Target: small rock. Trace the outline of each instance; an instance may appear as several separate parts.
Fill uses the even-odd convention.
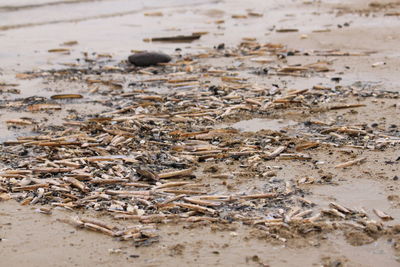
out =
[[[163,53],[157,52],[140,52],[129,56],[128,59],[130,63],[136,65],[136,66],[145,67],[153,65],[157,65],[159,63],[165,63],[170,62],[172,58],[168,55]]]
[[[133,254],[128,256],[131,258],[138,258],[141,256],[139,255]]]
[[[221,50],[225,48],[225,44],[223,43],[222,43],[218,45],[217,48],[219,50]]]
[[[343,79],[340,77],[333,77],[332,76],[331,81],[337,82],[337,83],[341,81]]]

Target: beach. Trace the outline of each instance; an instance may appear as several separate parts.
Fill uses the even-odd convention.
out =
[[[0,155],[0,266],[131,266],[234,266],[398,266],[400,253],[400,171],[400,124],[399,71],[400,1],[211,1],[201,0],[135,1],[119,0],[35,1],[7,1],[0,2]],[[171,62],[149,67],[132,66],[127,57],[141,51],[163,52],[171,56]],[[135,233],[127,231],[134,226],[139,228]]]

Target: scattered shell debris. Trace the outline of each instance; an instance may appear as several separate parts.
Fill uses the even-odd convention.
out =
[[[278,43],[262,43],[250,38],[236,47],[218,46],[197,54],[165,55],[136,66],[123,61],[117,63],[88,55],[76,66],[59,70],[36,71],[17,74],[16,79],[35,79],[77,81],[89,88],[90,95],[70,93],[8,100],[1,100],[1,108],[14,111],[25,111],[58,115],[71,101],[83,105],[96,102],[106,106],[106,110],[87,115],[73,113],[56,126],[23,118],[8,119],[5,123],[18,127],[29,127],[31,134],[2,142],[1,149],[0,200],[15,199],[23,205],[37,205],[37,211],[51,217],[52,209],[91,210],[106,213],[116,221],[112,225],[100,220],[73,216],[62,221],[76,227],[104,234],[122,240],[133,240],[137,243],[150,243],[159,241],[157,225],[171,223],[192,224],[207,223],[227,225],[235,222],[252,227],[281,242],[314,232],[337,231],[359,231],[374,239],[398,231],[400,226],[385,224],[394,218],[385,212],[371,207],[367,210],[332,201],[327,207],[308,199],[310,184],[332,184],[332,175],[324,174],[319,177],[300,177],[296,179],[283,179],[279,174],[287,169],[280,164],[307,164],[311,169],[326,166],[344,171],[362,166],[370,161],[367,152],[397,147],[400,143],[400,133],[396,127],[385,128],[343,120],[342,112],[362,112],[374,100],[399,100],[399,93],[338,83],[312,84],[306,88],[289,88],[285,86],[263,84],[262,79],[279,76],[302,78],[325,77],[328,82],[334,74],[331,57],[366,56],[370,53],[332,50],[306,52]],[[197,34],[189,36],[152,38],[153,41],[190,41],[201,37]],[[290,56],[316,58],[312,63],[289,65],[286,60]],[[318,155],[327,151],[344,155],[322,164]],[[229,60],[225,67],[214,66],[209,60]],[[128,227],[118,226],[119,219],[133,224]],[[297,32],[298,29],[286,28],[276,32]],[[50,52],[69,52],[65,48],[48,50]],[[252,186],[245,186],[248,179],[257,180]],[[345,153],[342,149],[355,149],[358,153]],[[236,15],[232,18],[243,19],[248,15]],[[163,16],[159,12],[145,16]],[[100,101],[95,95],[109,98]],[[134,55],[129,60],[137,63]]]

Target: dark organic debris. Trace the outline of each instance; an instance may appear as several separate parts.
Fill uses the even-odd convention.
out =
[[[178,42],[176,43],[183,42],[191,42],[200,38],[201,36],[201,34],[193,34],[191,35],[181,35],[169,37],[159,37],[147,38],[143,40],[146,42],[152,42],[150,41],[157,42]]]

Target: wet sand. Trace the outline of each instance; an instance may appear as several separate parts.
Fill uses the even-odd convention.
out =
[[[335,57],[331,67],[336,70],[326,76],[300,77],[254,77],[254,82],[267,87],[277,84],[292,89],[307,89],[318,83],[328,86],[337,85],[329,78],[341,76],[340,86],[351,85],[358,81],[389,91],[399,92],[399,56],[400,16],[384,16],[389,12],[400,12],[400,5],[397,1],[387,6],[371,7],[368,1],[309,1],[260,1],[229,1],[148,1],[144,3],[137,1],[99,1],[54,1],[52,5],[45,1],[24,1],[15,6],[15,1],[1,1],[0,14],[3,18],[0,23],[0,82],[17,84],[21,94],[2,93],[2,105],[6,105],[7,101],[34,96],[47,98],[56,93],[78,93],[84,95],[83,99],[62,102],[66,107],[51,114],[10,111],[6,108],[0,109],[1,141],[12,140],[19,136],[30,135],[33,126],[7,127],[6,120],[27,117],[47,125],[61,124],[71,115],[67,110],[72,109],[83,115],[110,111],[106,104],[107,93],[99,94],[79,82],[51,81],[44,79],[23,80],[16,78],[16,74],[28,71],[63,69],[66,63],[76,63],[83,53],[111,54],[110,66],[124,59],[134,50],[159,50],[173,54],[178,46],[185,53],[196,53],[221,43],[235,48],[245,37],[255,38],[262,43],[282,43],[293,49],[310,50],[337,49],[356,53],[377,52],[367,56]],[[216,230],[209,225],[192,229],[184,225],[160,225],[161,241],[148,247],[136,247],[130,242],[120,242],[99,234],[76,229],[57,220],[76,214],[112,220],[106,216],[83,210],[71,212],[55,210],[50,216],[35,212],[36,206],[23,206],[10,200],[0,202],[0,266],[89,266],[97,264],[107,266],[129,266],[133,264],[140,266],[207,266],[211,265],[232,266],[342,266],[376,266],[382,264],[396,267],[399,263],[399,251],[393,248],[395,243],[392,237],[383,236],[367,245],[353,246],[347,242],[344,233],[327,233],[293,240],[287,243],[263,238],[252,233],[252,229],[238,224]],[[381,221],[371,209],[383,210],[394,218],[388,225],[398,224],[400,219],[400,182],[393,177],[400,176],[398,160],[400,156],[398,146],[382,151],[350,151],[354,154],[368,157],[368,164],[342,170],[333,168],[336,163],[346,161],[346,153],[329,155],[322,148],[313,152],[313,157],[324,163],[324,172],[334,173],[334,184],[307,185],[312,194],[308,198],[323,207],[334,201],[353,207],[363,207],[375,221]],[[326,121],[337,116],[352,124],[366,124],[379,123],[380,127],[386,128],[393,124],[399,124],[399,99],[368,99],[362,101],[367,105],[353,112],[339,110],[331,114],[316,114],[314,119]],[[296,179],[301,175],[320,176],[310,163],[273,161],[282,168],[277,179]],[[190,44],[151,43],[142,42],[143,38],[203,32],[210,32]],[[297,126],[303,119],[302,114],[286,114],[283,119],[285,131],[295,134],[303,129]],[[262,181],[250,178],[236,183],[239,189],[262,185]],[[289,64],[313,62],[317,59],[294,56],[287,58]],[[234,64],[229,58],[225,61],[209,59],[207,64],[214,66]],[[217,189],[225,186],[205,176],[200,176],[201,182],[211,184]],[[232,18],[232,15],[246,15],[249,10],[263,14],[263,17]],[[296,28],[299,32],[277,33],[275,28]],[[69,53],[49,53],[48,49],[69,48]],[[77,40],[77,45],[64,47],[61,43]],[[145,16],[144,12],[160,12],[163,16]],[[246,120],[256,119],[259,127],[259,118],[242,118]],[[378,61],[386,64],[372,67]],[[280,123],[267,126],[280,128]],[[6,163],[0,163],[1,168],[6,168]],[[135,76],[123,80],[124,84]],[[219,19],[225,23],[216,24]],[[117,75],[116,79],[125,79]]]

